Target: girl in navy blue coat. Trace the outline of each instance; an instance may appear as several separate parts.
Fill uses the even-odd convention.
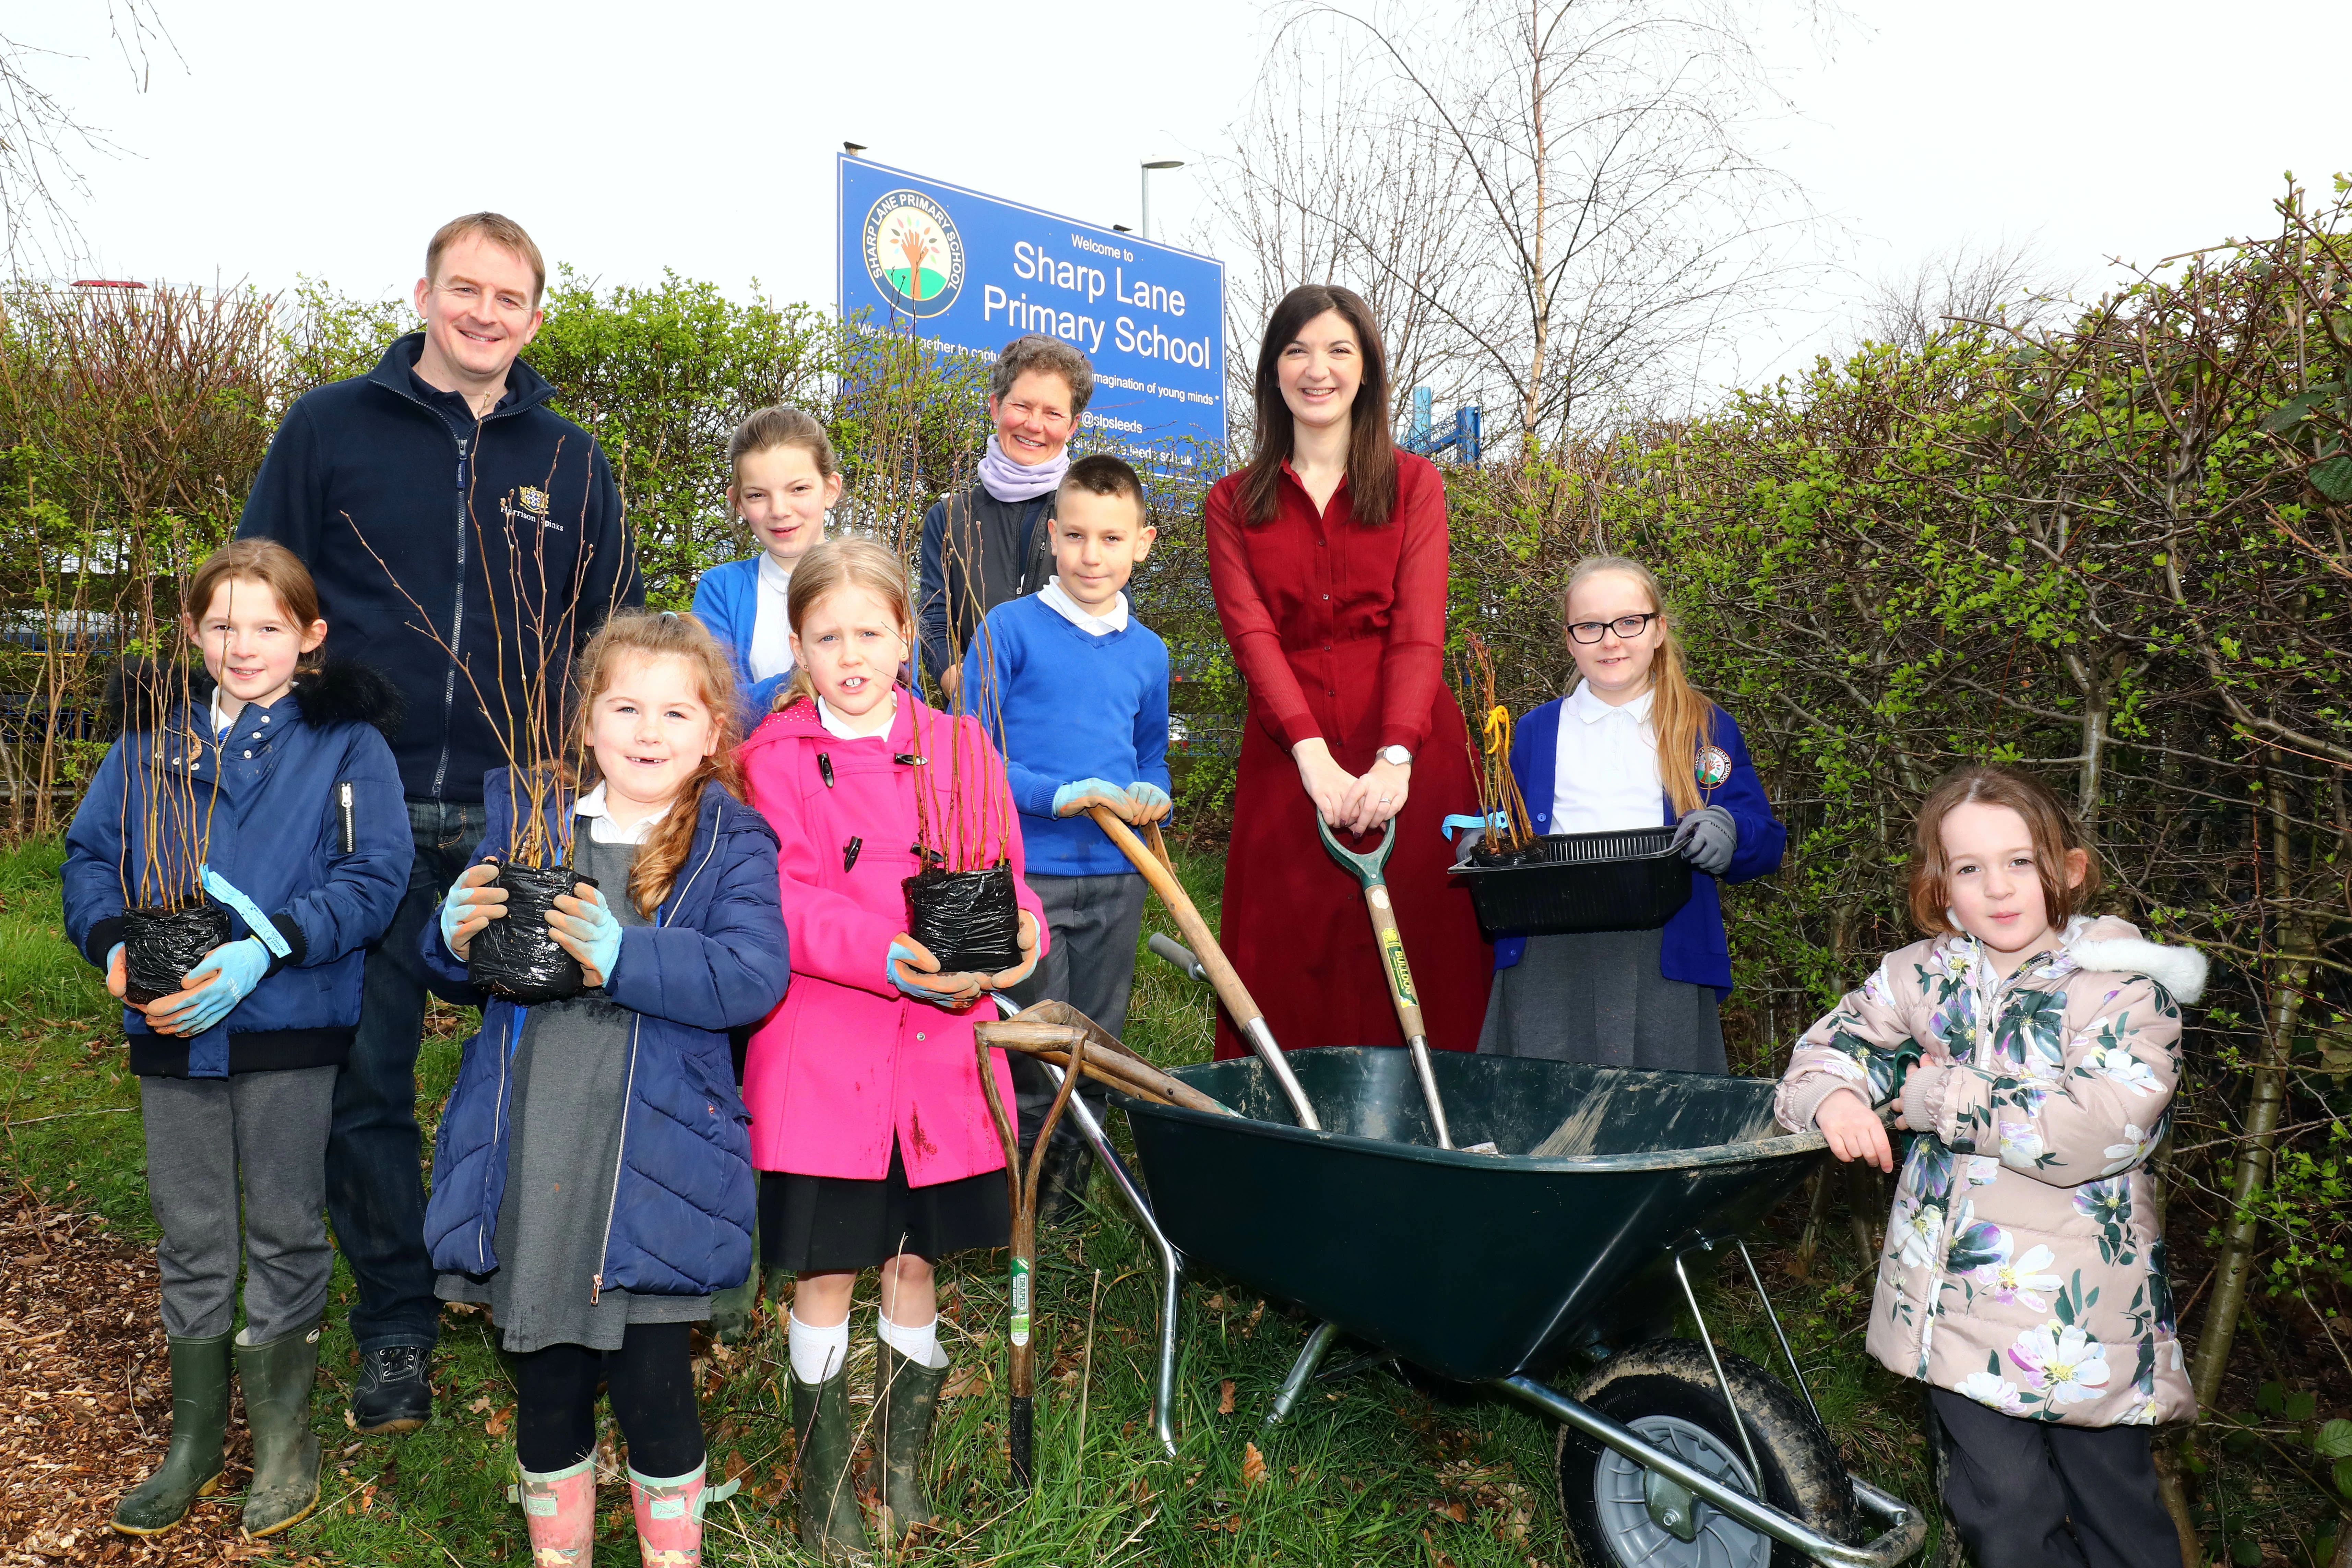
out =
[[[709,1318],[710,1296],[749,1270],[756,1194],[745,1111],[732,1075],[727,1031],[761,1021],[782,998],[790,973],[772,829],[736,795],[735,692],[726,653],[692,616],[629,612],[609,619],[580,658],[580,746],[592,763],[586,793],[550,787],[543,829],[582,879],[548,920],[551,935],[583,964],[590,989],[575,998],[530,1006],[489,1000],[438,1128],[426,1235],[443,1299],[487,1304],[516,1377],[520,1491],[536,1563],[586,1565],[594,1530],[594,1398],[604,1382],[628,1447],[631,1488],[644,1560],[688,1568],[698,1562],[702,1510],[726,1491],[704,1487],[706,1451],[689,1363],[690,1324]],[[425,961],[453,994],[463,994],[473,938],[505,911],[506,894],[488,884],[527,826],[515,816],[527,794],[503,769],[486,779],[487,837],[423,938]]]
[[[316,1506],[320,1445],[308,1427],[309,1398],[333,1257],[324,1222],[325,1154],[335,1081],[360,1018],[363,950],[385,931],[409,879],[414,846],[388,735],[399,728],[399,698],[387,679],[355,666],[310,662],[327,630],[310,574],[282,545],[247,540],[215,552],[190,582],[183,629],[202,653],[205,675],[161,666],[125,668],[116,689],[125,721],[71,824],[62,879],[66,932],[121,999],[128,989],[124,941],[132,909],[212,901],[227,911],[229,940],[195,961],[173,992],[125,1008],[131,1068],[139,1078],[173,1394],[171,1443],[163,1465],[121,1500],[112,1522],[121,1532],[149,1536],[172,1528],[222,1477],[231,1360],[237,1365],[256,1458],[242,1523],[249,1535],[276,1534]],[[242,1254],[246,1322],[231,1344]]]
[[[1622,556],[1599,556],[1579,563],[1562,599],[1567,639],[1581,679],[1570,696],[1536,709],[1518,725],[1509,761],[1538,834],[1564,834],[1675,826],[1675,847],[1693,867],[1691,899],[1661,930],[1497,937],[1496,979],[1478,1049],[1496,1054],[1630,1067],[1723,1073],[1727,1069],[1717,1009],[1732,981],[1717,880],[1745,881],[1778,869],[1787,839],[1756,776],[1736,722],[1689,684],[1658,583],[1644,565]]]
[[[731,655],[737,688],[742,695],[747,730],[766,714],[794,666],[786,602],[792,574],[800,558],[825,538],[827,510],[838,501],[844,483],[831,442],[819,421],[798,408],[778,405],[759,410],[744,420],[730,439],[729,503],[762,548],[760,554],[710,567],[698,580],[691,609]]]

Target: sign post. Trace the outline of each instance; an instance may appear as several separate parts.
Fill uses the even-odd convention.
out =
[[[837,300],[845,318],[866,311],[873,327],[913,333],[948,352],[990,361],[1012,339],[1032,331],[1059,338],[1084,351],[1094,369],[1097,387],[1085,419],[1099,438],[1133,459],[1155,463],[1189,460],[1202,445],[1222,447],[1226,432],[1223,269],[1216,259],[909,174],[845,153],[837,157],[838,231]]]

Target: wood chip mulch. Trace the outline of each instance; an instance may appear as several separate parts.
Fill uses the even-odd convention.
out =
[[[299,1563],[302,1555],[281,1543],[242,1542],[237,1527],[251,1453],[240,1410],[233,1404],[226,1472],[219,1488],[171,1532],[143,1541],[117,1534],[108,1525],[118,1499],[162,1461],[171,1416],[169,1370],[152,1250],[117,1240],[93,1215],[40,1204],[19,1190],[0,1194],[0,1564]]]

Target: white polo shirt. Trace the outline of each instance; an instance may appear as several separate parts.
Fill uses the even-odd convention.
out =
[[[758,564],[754,625],[746,660],[755,681],[791,671],[794,663],[791,648],[788,602],[791,570],[763,552]]]
[[[1664,815],[1655,734],[1650,721],[1653,696],[1649,693],[1616,708],[1600,700],[1581,680],[1563,705],[1559,725],[1550,831],[1557,834],[1609,831],[1663,826]]]

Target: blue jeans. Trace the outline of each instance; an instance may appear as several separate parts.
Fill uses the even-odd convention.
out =
[[[409,886],[387,933],[366,955],[362,1014],[349,1058],[336,1082],[327,1156],[327,1197],[336,1239],[359,1288],[348,1325],[361,1352],[397,1346],[429,1348],[436,1342],[440,1310],[434,1289],[436,1277],[424,1240],[425,1196],[414,1077],[428,991],[418,943],[444,893],[463,870],[487,829],[483,805],[410,799],[407,805],[416,849]]]

